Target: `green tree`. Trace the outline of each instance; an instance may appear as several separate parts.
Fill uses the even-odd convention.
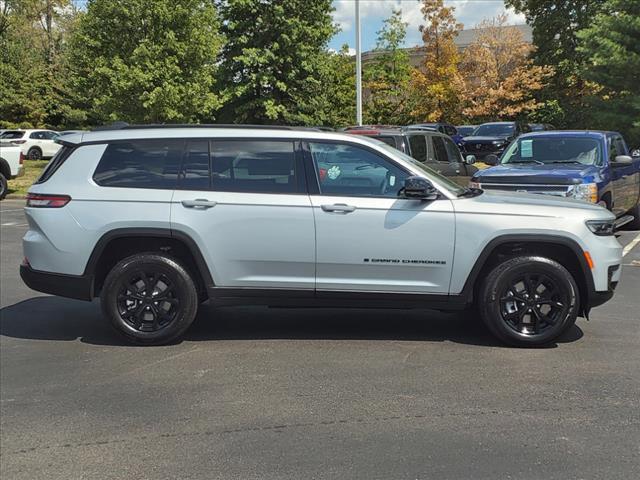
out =
[[[538,118],[560,126],[575,127],[589,127],[591,120],[591,113],[586,99],[598,90],[597,85],[582,76],[581,71],[586,59],[585,54],[577,50],[579,42],[577,32],[588,27],[593,19],[602,9],[605,1],[601,0],[505,0],[505,4],[524,14],[528,23],[533,29],[533,42],[536,48],[532,55],[536,64],[540,66],[553,66],[555,73],[550,79],[547,87],[540,92],[537,99],[547,105],[539,113],[548,112],[552,114],[553,118]]]
[[[455,7],[445,7],[443,0],[422,0],[423,4],[421,10],[426,24],[420,26],[424,47],[425,56],[422,68],[413,70],[412,87],[417,100],[413,115],[417,121],[436,121],[445,120],[453,122],[458,121],[461,101],[459,93],[464,87],[463,79],[458,69],[459,55],[455,40],[463,25],[457,22],[454,15]]]
[[[406,29],[408,24],[402,20],[402,11],[394,9],[391,16],[385,20],[382,29],[377,32],[378,36],[373,59],[365,65],[363,72],[364,82],[363,86],[366,94],[366,99],[364,107],[364,123],[375,124],[407,124],[410,120],[410,114],[409,110],[410,96],[408,95],[412,69],[407,51],[402,48],[406,37]]]
[[[94,123],[117,120],[133,122],[197,122],[204,119],[209,120],[220,105],[220,98],[214,91],[217,57],[222,41],[218,31],[219,24],[215,8],[208,0],[90,0],[72,37],[69,61],[78,100],[90,114],[90,120]]]
[[[278,1],[246,0],[217,0],[222,21],[222,30],[226,38],[226,44],[222,50],[220,83],[225,99],[225,105],[220,114],[221,122],[240,123],[294,124],[313,125],[322,121],[324,106],[317,103],[323,103],[326,89],[321,80],[327,76],[326,68],[331,64],[327,60],[327,45],[335,30],[331,15],[331,0],[282,0]]]
[[[327,52],[325,59],[327,67],[321,69],[322,73],[320,79],[323,86],[323,94],[315,98],[315,110],[319,113],[316,124],[337,127],[342,127],[355,124],[356,118],[356,107],[355,64],[354,57],[350,55],[348,45],[343,45],[339,52]]]
[[[596,128],[621,130],[636,147],[640,142],[640,2],[636,0],[607,0],[601,13],[596,16],[590,27],[578,32],[579,44],[578,53],[586,58],[582,71],[585,78],[599,84],[602,88],[597,97],[590,98]]]

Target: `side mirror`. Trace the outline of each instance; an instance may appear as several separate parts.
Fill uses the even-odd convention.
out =
[[[499,158],[494,154],[490,154],[485,157],[484,162],[485,164],[493,166],[497,165],[499,162]]]
[[[468,165],[473,165],[477,160],[475,156],[476,155],[467,155],[464,160],[464,163]]]
[[[434,200],[438,198],[438,192],[428,180],[422,177],[416,176],[410,176],[405,180],[403,189],[399,193],[400,197],[408,199],[425,200]]]
[[[627,155],[619,155],[615,157],[613,164],[613,166],[622,166],[631,165],[633,162],[633,158]]]

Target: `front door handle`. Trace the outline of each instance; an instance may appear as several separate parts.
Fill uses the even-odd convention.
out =
[[[354,212],[357,207],[349,205],[339,203],[341,204],[321,205],[321,209],[326,212],[333,213],[345,213],[343,214]]]
[[[217,205],[217,201],[210,201],[206,199],[197,199],[193,200],[184,200],[181,202],[183,206],[187,208],[202,209],[208,209],[213,207]]]

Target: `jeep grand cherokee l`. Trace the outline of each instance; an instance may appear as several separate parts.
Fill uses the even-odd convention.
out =
[[[491,332],[508,344],[537,345],[552,342],[591,308],[610,299],[621,274],[621,247],[612,233],[613,214],[599,206],[545,196],[482,191],[460,187],[392,147],[367,137],[289,128],[141,128],[127,127],[62,137],[58,141],[64,146],[30,189],[25,210],[30,228],[23,239],[25,259],[20,269],[25,284],[39,291],[86,300],[99,296],[105,316],[122,335],[138,344],[163,344],[180,337],[194,320],[200,302],[208,300],[215,304],[257,304],[277,306],[355,306],[371,308],[430,308],[456,311],[475,306]]]

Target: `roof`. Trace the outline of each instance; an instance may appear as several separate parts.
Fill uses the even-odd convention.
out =
[[[548,130],[544,131],[531,132],[521,135],[526,137],[535,136],[545,137],[554,136],[572,136],[577,137],[581,136],[588,137],[599,137],[611,135],[619,133],[611,131],[589,130]]]

